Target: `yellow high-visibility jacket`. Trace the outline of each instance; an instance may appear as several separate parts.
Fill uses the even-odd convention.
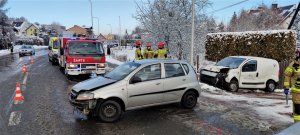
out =
[[[142,53],[140,48],[137,48],[135,52],[135,58],[136,60],[140,60],[143,59]]]
[[[300,75],[300,65],[297,65],[300,61],[293,61],[293,63],[292,61],[286,69],[285,68],[284,75],[284,88],[289,88],[293,87],[297,80],[298,77],[299,79]]]
[[[150,49],[151,50],[145,49],[144,52],[143,57],[144,55],[144,59],[153,59],[154,57],[154,51]]]
[[[157,49],[155,52],[155,56],[159,59],[166,59],[167,57],[167,49],[163,48],[164,49]]]

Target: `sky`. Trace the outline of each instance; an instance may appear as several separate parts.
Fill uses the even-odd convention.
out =
[[[69,28],[75,25],[83,26],[81,25],[91,26],[91,9],[89,0],[9,0],[5,7],[8,9],[7,15],[10,17],[20,17],[22,16],[28,19],[28,21],[33,23],[38,22],[41,24],[50,24],[53,22],[58,22],[63,25]],[[133,17],[136,13],[136,5],[135,1],[142,1],[140,0],[91,0],[92,2],[93,16],[99,18],[99,29],[100,33],[107,34],[111,32],[118,35],[120,29],[119,24],[119,18],[120,16],[121,28],[122,33],[125,33],[125,29],[127,29],[129,33],[137,26],[139,25],[139,22]],[[297,4],[300,0],[209,0],[213,3],[208,7],[207,6],[206,13],[210,16],[212,16],[219,22],[223,21],[226,24],[230,19],[234,12],[238,12],[242,9],[249,9],[254,8],[263,3],[269,6],[274,2],[279,4],[279,6],[284,6],[293,4]],[[94,31],[97,35],[98,31],[98,19],[93,19]],[[217,12],[212,12],[214,11],[243,1],[244,2]]]

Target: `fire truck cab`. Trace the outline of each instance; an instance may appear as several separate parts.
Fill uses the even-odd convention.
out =
[[[100,74],[104,74],[105,72],[106,63],[105,54],[102,43],[96,40],[91,39],[69,38],[62,38],[62,44],[60,49],[60,53],[59,64],[62,69],[64,69],[65,74],[68,75],[92,74],[94,73],[99,75]]]

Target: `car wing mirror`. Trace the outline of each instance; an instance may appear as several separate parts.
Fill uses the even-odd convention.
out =
[[[137,83],[142,82],[141,78],[134,76],[131,81],[131,84],[133,84]]]
[[[53,48],[50,46],[47,48],[50,50]]]

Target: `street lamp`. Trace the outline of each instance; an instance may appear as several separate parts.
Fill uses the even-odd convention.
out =
[[[111,39],[112,41],[112,29],[111,24],[106,24],[110,26],[110,30],[111,32],[110,31]]]
[[[99,29],[99,18],[98,17],[94,17],[92,18],[97,19],[98,23],[98,34],[100,34]]]
[[[110,32],[112,35],[112,28],[111,24],[106,24],[110,26]]]
[[[195,0],[192,0],[192,26],[191,30],[192,28],[191,39],[191,51],[190,49],[191,53],[190,51],[191,55],[190,53],[191,57],[190,62],[192,66],[194,65],[193,60],[193,53],[194,41],[194,37],[195,25],[194,27],[195,23],[194,25],[195,15]]]
[[[93,19],[92,6],[92,2],[93,1],[89,0],[91,8],[91,17],[92,29],[93,27]]]

